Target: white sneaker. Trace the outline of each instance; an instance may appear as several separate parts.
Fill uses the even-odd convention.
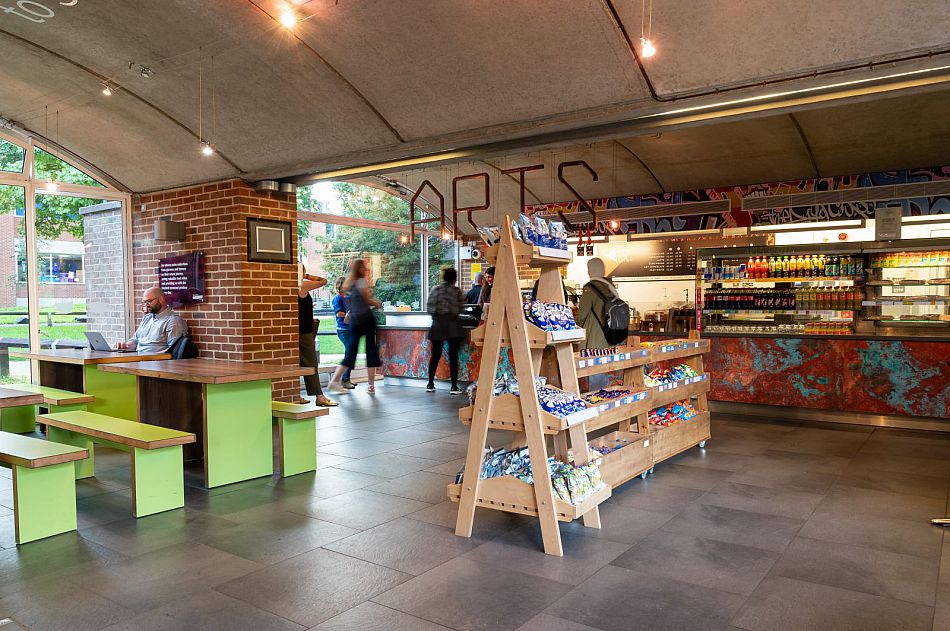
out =
[[[342,382],[338,382],[330,381],[327,386],[327,389],[335,393],[342,394],[349,394],[349,390],[343,386]]]

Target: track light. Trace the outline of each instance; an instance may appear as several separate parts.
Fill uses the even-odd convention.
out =
[[[204,156],[210,156],[214,154],[214,150],[212,146],[208,143],[203,143],[202,148],[201,146],[201,151]]]
[[[655,55],[657,51],[651,40],[641,37],[641,53],[643,58],[649,58]]]
[[[106,96],[111,96],[113,93],[111,87],[107,84],[106,83],[102,91],[102,94]]]
[[[288,29],[292,29],[297,23],[298,19],[295,13],[291,10],[285,10],[281,15],[279,19],[281,25]]]
[[[140,76],[144,79],[150,79],[154,74],[153,70],[146,66],[142,66],[140,72]]]
[[[619,227],[619,222],[614,220],[609,222],[609,226],[611,230],[617,230]]]

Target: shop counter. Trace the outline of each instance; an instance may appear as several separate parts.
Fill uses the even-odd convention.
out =
[[[137,421],[136,385],[134,377],[125,374],[107,373],[97,370],[97,366],[113,363],[127,363],[171,359],[168,353],[141,354],[97,351],[84,349],[65,349],[59,348],[35,352],[11,350],[9,356],[35,360],[39,363],[39,385],[88,394],[95,397],[95,401],[86,405],[88,411]]]

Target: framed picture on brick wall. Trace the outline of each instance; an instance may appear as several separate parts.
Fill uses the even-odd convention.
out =
[[[293,226],[290,222],[248,217],[247,222],[248,261],[255,262],[289,264],[293,262]]]

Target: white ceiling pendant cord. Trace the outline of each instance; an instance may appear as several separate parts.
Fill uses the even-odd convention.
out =
[[[653,0],[649,0],[649,12],[645,17],[647,0],[641,0],[641,35],[640,39],[641,47],[641,54],[643,58],[649,58],[655,55],[656,49],[652,41],[652,6]],[[644,31],[645,22],[648,26]]]
[[[214,154],[214,150],[210,143],[205,140],[203,133],[203,62],[202,49],[199,47],[198,76],[198,134],[200,145],[201,154],[208,157]]]

